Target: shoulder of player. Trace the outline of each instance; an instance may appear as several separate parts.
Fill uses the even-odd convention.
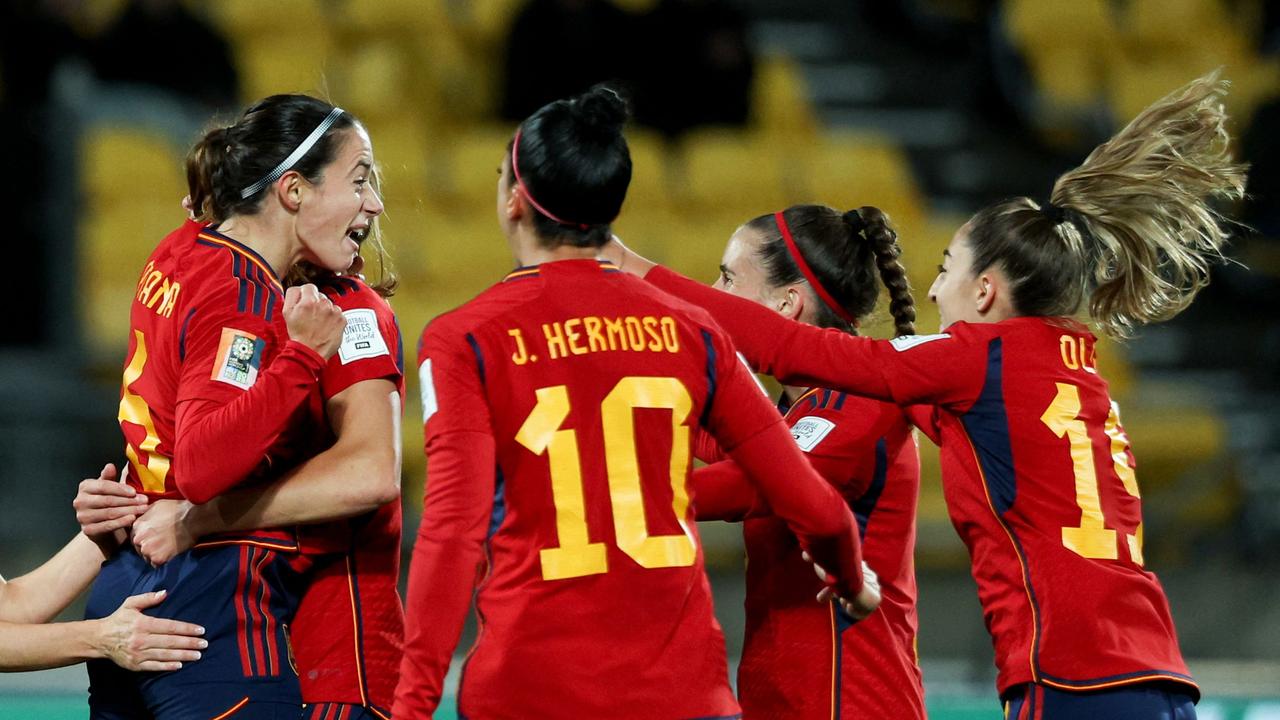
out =
[[[392,314],[390,303],[361,278],[332,275],[316,281],[319,289],[336,305],[343,310],[358,309],[372,309],[380,315]]]
[[[868,418],[874,418],[870,424],[887,432],[896,424],[905,424],[909,422],[901,408],[896,405],[835,390],[817,388],[810,391],[800,398],[787,412],[786,419],[790,426],[806,418],[820,418],[833,423],[838,427],[855,427],[864,428],[868,426]]]

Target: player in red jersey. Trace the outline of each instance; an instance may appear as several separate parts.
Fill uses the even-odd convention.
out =
[[[610,90],[595,89],[577,98],[550,103],[521,124],[501,165],[497,191],[499,220],[520,268],[470,303],[433,321],[423,333],[419,351],[429,472],[424,513],[410,573],[405,656],[393,714],[400,720],[432,716],[473,589],[482,629],[464,667],[458,703],[460,715],[474,719],[563,717],[660,718],[739,717],[739,709],[729,687],[722,635],[713,615],[688,487],[691,428],[705,426],[737,462],[748,469],[775,513],[785,519],[819,563],[831,572],[832,587],[862,616],[879,601],[873,587],[863,584],[856,526],[846,505],[809,467],[722,334],[706,315],[595,259],[625,196],[632,166],[621,128],[627,114],[624,102]]]
[[[786,382],[822,384],[885,401],[932,404],[941,441],[944,488],[952,520],[968,548],[999,670],[998,688],[1011,718],[1192,718],[1199,693],[1181,656],[1167,600],[1155,576],[1143,567],[1140,498],[1129,443],[1096,363],[1095,337],[1072,317],[1087,300],[1091,318],[1108,334],[1121,337],[1136,326],[1168,319],[1185,307],[1203,284],[1227,234],[1208,202],[1241,195],[1246,171],[1230,159],[1221,96],[1225,87],[1212,74],[1159,101],[1056,182],[1049,202],[1042,205],[1022,197],[981,210],[955,234],[930,294],[942,313],[941,334],[880,341],[810,328],[657,268],[647,275],[654,284],[710,309],[729,331],[752,364]],[[617,246],[610,250],[627,268],[643,274],[652,265]]]
[[[746,628],[737,686],[745,718],[924,718],[923,684],[915,652],[917,624],[913,557],[920,463],[910,420],[899,406],[818,387],[787,386],[779,404],[794,438],[812,466],[838,491],[858,521],[865,561],[877,574],[883,599],[877,613],[856,624],[834,606],[811,602],[820,586],[782,520],[766,515],[744,473],[732,460],[699,456],[712,464],[694,471],[692,478],[698,520],[742,520],[747,556]],[[880,281],[888,288],[896,335],[913,335],[915,312],[894,232],[882,212],[872,206],[843,213],[822,205],[801,205],[750,220],[729,239],[715,288],[753,301],[791,319],[856,335],[858,325],[875,309]]]
[[[214,225],[190,221],[164,239],[142,272],[132,310],[132,329],[121,404],[121,424],[128,444],[129,482],[152,498],[183,497],[201,504],[247,479],[267,479],[287,468],[271,466],[298,460],[287,451],[328,357],[338,350],[345,322],[341,312],[312,285],[283,291],[274,268],[286,269],[303,259],[337,272],[350,266],[358,247],[355,239],[383,209],[366,185],[373,159],[368,136],[351,114],[307,96],[272,96],[250,107],[234,125],[209,131],[188,157],[188,177],[194,209]],[[131,676],[97,664],[90,666],[92,717],[210,717],[234,712],[239,717],[295,717],[301,701],[284,633],[298,602],[302,563],[295,534],[284,530],[256,530],[212,538],[157,569],[127,550],[108,562],[94,589],[87,613],[92,617],[128,591],[163,584],[170,593],[158,611],[204,624],[210,645],[202,661],[171,674]]]
[[[362,259],[341,277],[306,264],[296,266],[285,282],[289,286],[313,282],[343,311],[347,321],[342,344],[323,370],[318,389],[308,404],[311,427],[304,434],[322,438],[324,450],[270,485],[233,490],[203,505],[171,500],[156,501],[137,523],[132,537],[141,557],[158,566],[191,547],[197,539],[222,532],[338,521],[303,528],[303,550],[313,555],[315,564],[290,631],[301,682],[305,718],[318,717],[352,719],[388,717],[403,640],[403,613],[397,587],[400,551],[399,422],[403,391],[403,354],[398,324],[386,298],[397,284],[383,262],[382,277],[371,285],[354,272],[365,264]],[[375,220],[361,246],[384,256]],[[106,505],[101,494],[94,506]]]

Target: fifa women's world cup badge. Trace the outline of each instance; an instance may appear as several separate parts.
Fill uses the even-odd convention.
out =
[[[211,378],[244,389],[250,388],[256,381],[261,364],[264,345],[264,341],[253,335],[244,331],[232,328],[223,328]]]

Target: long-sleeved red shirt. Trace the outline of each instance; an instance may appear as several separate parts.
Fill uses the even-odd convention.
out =
[[[285,433],[299,409],[315,389],[325,360],[307,346],[289,340],[282,316],[283,292],[270,266],[251,249],[198,223],[188,222],[165,238],[151,255],[141,275],[131,310],[131,328],[119,415],[129,462],[128,482],[154,499],[180,497],[203,503],[269,466],[271,449]]]
[[[937,406],[929,424],[940,442],[944,490],[951,519],[971,555],[971,566],[995,649],[999,691],[1030,681],[1069,690],[1084,690],[1160,680],[1185,684],[1198,693],[1181,656],[1167,600],[1155,575],[1143,569],[1140,497],[1133,456],[1106,383],[1097,373],[1095,337],[1079,324],[1062,318],[1022,317],[995,323],[955,323],[939,334],[875,340],[792,322],[755,304],[706,287],[661,267],[645,278],[658,287],[707,309],[726,329],[750,364],[787,384],[829,387],[884,401]]]
[[[705,314],[597,261],[563,261],[521,270],[458,310],[435,320],[424,332],[419,353],[428,466],[425,508],[410,572],[406,650],[393,714],[398,718],[428,718],[439,703],[444,678],[474,586],[482,630],[463,671],[458,710],[467,717],[734,717],[740,711],[729,687],[722,635],[714,618],[687,485],[692,428],[705,426],[749,474],[774,511],[835,576],[838,591],[853,594],[861,585],[859,544],[852,515],[836,493],[805,464],[777,413],[763,397],[722,333]]]

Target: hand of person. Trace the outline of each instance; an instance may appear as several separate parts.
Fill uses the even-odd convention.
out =
[[[96,478],[82,480],[73,503],[82,532],[102,548],[105,555],[113,554],[125,538],[125,532],[148,507],[148,497],[124,482],[119,482],[117,470],[113,464],[107,463]]]
[[[601,258],[612,263],[624,272],[643,278],[657,264],[639,255],[627,247],[618,236],[612,235],[611,240],[602,247],[600,251]]]
[[[195,539],[186,521],[194,505],[185,500],[158,500],[135,522],[132,534],[132,541],[135,549],[142,558],[154,566],[162,565],[193,546]]]
[[[126,670],[152,672],[179,670],[184,662],[193,662],[201,658],[200,650],[209,645],[202,637],[205,629],[194,624],[144,615],[141,610],[158,605],[166,595],[166,590],[131,596],[110,616],[94,621],[97,625],[95,645],[102,655]]]
[[[341,342],[346,323],[343,313],[311,283],[288,288],[283,305],[283,313],[291,339],[308,346],[327,360],[336,352]]]
[[[818,602],[826,602],[834,599],[845,612],[856,620],[864,619],[879,606],[881,599],[880,585],[876,574],[864,561],[862,565],[863,575],[863,584],[853,599],[847,599],[837,595],[832,587],[827,586],[820,590],[816,597]],[[828,575],[825,570],[812,559],[807,552],[802,552],[803,558],[812,564],[817,575],[824,583],[828,581]]]

